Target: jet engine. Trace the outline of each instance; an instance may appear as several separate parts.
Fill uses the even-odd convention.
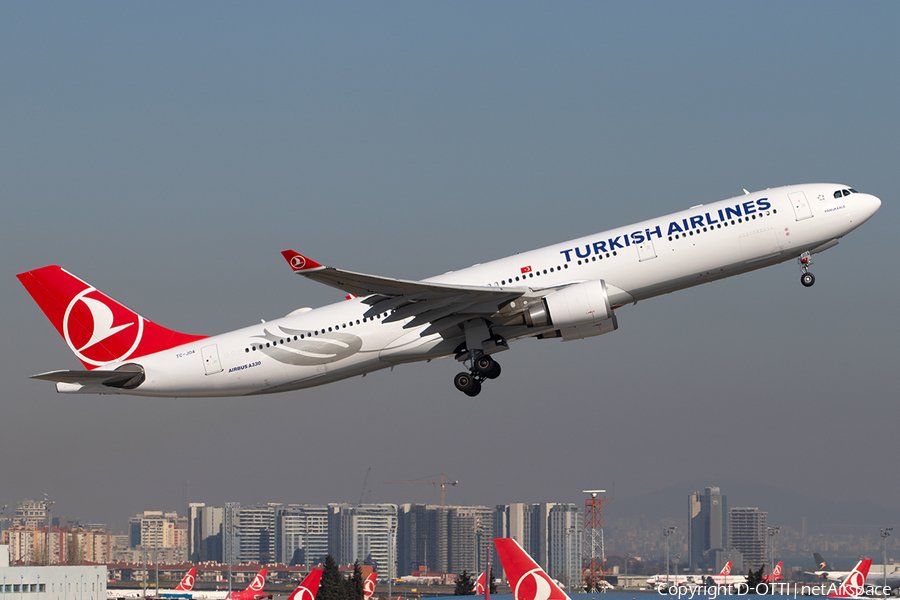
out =
[[[543,298],[541,302],[529,308],[524,315],[526,324],[531,327],[554,327],[557,331],[541,334],[540,338],[562,337],[564,341],[599,335],[617,329],[617,319],[611,307],[605,281],[601,280],[593,280],[568,286]]]

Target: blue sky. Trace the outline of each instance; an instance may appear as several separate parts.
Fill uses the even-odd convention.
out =
[[[2,504],[50,493],[62,514],[117,522],[142,509],[183,510],[187,501],[298,502],[357,501],[367,468],[372,467],[373,501],[437,501],[429,486],[397,487],[382,482],[446,474],[462,483],[447,494],[452,502],[582,501],[581,490],[614,484],[622,500],[688,479],[759,481],[800,493],[900,506],[900,482],[890,474],[898,458],[896,252],[900,75],[899,7],[893,2],[630,3],[162,3],[7,3],[0,6],[0,226],[3,312],[0,375]],[[814,181],[840,182],[879,196],[884,204],[873,220],[815,260],[816,286],[804,290],[793,262],[624,308],[614,334],[578,342],[524,341],[499,357],[505,374],[472,400],[452,389],[453,361],[407,366],[317,389],[250,399],[168,400],[57,395],[50,383],[27,380],[27,374],[80,366],[13,276],[22,271],[57,263],[158,323],[190,333],[213,334],[341,299],[339,292],[292,276],[278,252],[291,247],[325,264],[395,277],[420,278],[758,189]]]

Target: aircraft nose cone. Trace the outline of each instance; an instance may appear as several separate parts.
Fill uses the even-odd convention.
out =
[[[880,199],[876,196],[867,194],[866,203],[867,213],[867,219],[876,213],[880,208],[882,203]]]

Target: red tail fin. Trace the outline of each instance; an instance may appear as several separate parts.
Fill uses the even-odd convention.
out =
[[[865,593],[865,583],[872,561],[871,559],[862,559],[845,579],[837,591],[827,596],[830,598],[860,598]]]
[[[195,567],[191,568],[181,581],[174,589],[174,591],[191,591],[193,587],[198,569]]]
[[[570,600],[565,593],[522,548],[517,541],[511,538],[495,538],[494,543],[513,592],[515,600]]]
[[[260,592],[264,589],[266,581],[267,572],[267,568],[262,568],[259,572],[254,578],[244,592]]]
[[[376,585],[377,577],[377,572],[373,572],[368,576],[364,582],[364,598],[367,599],[371,598],[374,594]]]
[[[322,569],[313,569],[290,595],[286,600],[315,600],[323,571]]]
[[[732,561],[728,561],[723,568],[719,574],[720,575],[729,576],[732,568]]]
[[[482,572],[476,581],[475,588],[475,595],[483,596],[485,592],[485,583],[486,577],[485,572]]]
[[[48,266],[17,275],[17,277],[85,367],[89,369],[146,355],[201,339],[205,337],[184,334],[169,330],[144,318],[58,266]]]

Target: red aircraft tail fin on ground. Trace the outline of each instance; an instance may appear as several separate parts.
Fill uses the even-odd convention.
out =
[[[485,590],[485,581],[486,577],[485,572],[482,572],[476,581],[475,588],[475,595],[480,596],[484,596]]]
[[[515,600],[570,600],[568,596],[524,550],[514,538],[495,538],[494,543],[513,592]]]
[[[198,569],[193,566],[183,578],[179,584],[174,588],[174,591],[191,591],[193,587],[197,573]]]
[[[323,569],[313,569],[290,595],[286,600],[315,600],[323,571]]]
[[[865,595],[865,583],[868,572],[872,563],[872,559],[862,559],[844,580],[840,587],[833,593],[828,596],[830,598],[859,598]]]
[[[367,600],[371,598],[374,594],[376,585],[377,576],[377,572],[372,572],[366,579],[363,584],[364,592],[364,598]]]

